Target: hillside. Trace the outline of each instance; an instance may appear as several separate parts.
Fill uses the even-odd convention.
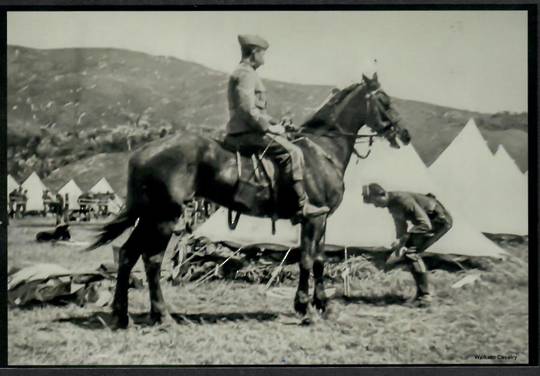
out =
[[[198,64],[170,57],[156,56],[125,50],[100,48],[40,50],[8,45],[8,171],[19,178],[34,168],[46,176],[60,167],[81,161],[100,152],[126,152],[134,132],[138,134],[136,145],[172,132],[195,128],[208,130],[223,129],[227,119],[226,94],[227,74],[210,69]],[[451,141],[470,117],[474,117],[493,151],[501,142],[524,171],[527,167],[527,114],[483,114],[414,101],[394,98],[395,105],[413,136],[413,143],[426,164],[430,165]],[[269,111],[277,116],[290,110],[298,123],[325,99],[331,88],[326,86],[302,85],[266,80],[270,104]]]
[[[155,120],[169,122],[176,128],[205,125],[215,127],[224,125],[227,119],[226,95],[227,75],[195,63],[187,62],[172,57],[154,56],[132,51],[111,49],[77,49],[39,50],[12,46],[8,46],[8,115],[10,124],[25,123],[31,125],[55,124],[57,128],[65,130],[81,129],[106,125],[111,126],[128,122],[146,111],[152,114]],[[329,92],[329,87],[291,84],[269,81],[268,88],[271,96],[279,99],[271,104],[270,111],[278,113],[290,110],[300,118],[308,114],[310,109],[320,103]]]
[[[74,179],[78,186],[84,191],[89,190],[101,177],[105,177],[109,182],[116,193],[125,198],[126,192],[127,169],[129,153],[125,152],[123,153],[103,153],[71,163],[64,167],[54,171],[46,178],[42,180],[49,188],[56,191],[64,185],[69,179]]]
[[[474,118],[483,136],[487,140],[489,148],[494,152],[499,144],[503,144],[523,172],[528,169],[528,117],[526,113],[518,114],[501,113],[491,114],[483,114],[476,112],[455,109],[416,101],[394,98],[393,101],[396,108],[402,117],[404,123],[411,133],[413,137],[412,141],[416,149],[427,166],[431,165],[442,151],[449,145],[470,118]]]

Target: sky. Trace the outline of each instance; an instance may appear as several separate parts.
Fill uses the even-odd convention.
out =
[[[299,83],[342,86],[361,80],[362,73],[376,70],[382,86],[389,95],[459,108],[484,112],[511,111],[527,111],[527,15],[525,11],[301,11],[144,12],[8,12],[8,43],[37,48],[91,47],[115,47],[190,60],[224,72],[231,72],[239,61],[238,33],[260,34],[271,43],[266,55],[266,64],[258,71],[263,78]]]

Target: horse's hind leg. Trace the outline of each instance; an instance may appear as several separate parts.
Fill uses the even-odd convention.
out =
[[[150,319],[152,323],[161,323],[172,322],[164,300],[160,284],[161,268],[167,246],[172,234],[172,231],[175,223],[172,221],[158,224],[148,235],[147,239],[152,242],[147,242],[144,246],[143,259],[148,283],[151,307],[150,314]]]
[[[129,323],[128,310],[128,297],[129,279],[131,271],[141,254],[138,242],[140,239],[140,228],[137,226],[123,246],[119,249],[119,261],[115,292],[112,307],[112,315],[113,321],[111,326],[115,329],[126,329]]]

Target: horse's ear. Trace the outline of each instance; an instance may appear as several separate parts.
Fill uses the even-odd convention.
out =
[[[375,82],[378,82],[378,76],[376,71],[373,75],[371,80]]]
[[[368,83],[370,83],[371,80],[364,74],[362,74],[362,78],[363,82]]]

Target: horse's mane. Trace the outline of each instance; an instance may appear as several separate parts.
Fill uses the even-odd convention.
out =
[[[300,127],[304,130],[310,130],[330,128],[332,127],[331,120],[337,118],[338,114],[335,113],[336,110],[341,103],[361,84],[355,83],[339,91],[335,94],[316,112]]]

